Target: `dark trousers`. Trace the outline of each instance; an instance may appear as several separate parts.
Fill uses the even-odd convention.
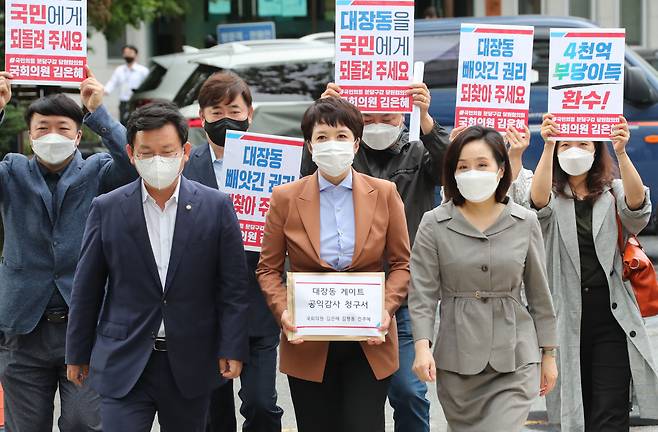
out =
[[[359,343],[355,342],[331,342],[322,384],[288,376],[289,385],[297,423],[298,432],[384,432],[385,426],[384,408],[391,377],[381,380],[376,379]]]
[[[244,364],[240,379],[240,390],[238,394],[242,402],[240,412],[245,419],[242,429],[243,432],[281,432],[281,420],[284,411],[277,405],[276,381],[277,369],[276,361],[279,342],[279,334],[260,337],[251,337],[249,345],[250,351],[248,362]],[[233,406],[233,385],[232,381],[217,389],[213,394],[207,431],[216,432],[236,432],[236,418]]]
[[[403,304],[397,311],[395,315],[397,323],[400,367],[392,377],[388,394],[389,401],[394,411],[393,415],[395,424],[394,428],[395,432],[430,432],[430,403],[426,396],[428,386],[418,378],[412,370],[415,353],[414,343],[408,306]]]
[[[135,386],[125,397],[118,399],[103,397],[101,401],[101,412],[104,432],[150,432],[157,411],[161,432],[203,432],[205,427],[210,394],[188,400],[182,396],[175,382],[166,352],[153,352],[143,372]]]
[[[582,289],[582,301],[583,307],[581,325],[581,365],[582,387],[586,432],[629,432],[630,395],[631,374],[626,334],[611,313],[608,287]]]
[[[59,388],[61,403],[61,415],[57,422],[60,432],[84,432],[101,431],[101,421],[99,409],[100,397],[87,386],[79,388],[67,380],[66,368],[64,359],[65,351],[66,323],[50,323],[43,320],[30,334],[11,336],[0,333],[0,378],[4,391],[6,432],[51,432],[53,428],[54,395]]]
[[[233,384],[233,380],[230,380],[213,391],[210,400],[206,432],[237,432],[237,427],[234,399]]]

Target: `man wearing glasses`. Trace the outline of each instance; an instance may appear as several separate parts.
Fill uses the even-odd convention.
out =
[[[126,149],[141,179],[92,201],[73,287],[66,350],[69,380],[79,385],[86,382],[101,395],[101,416],[104,432],[150,432],[156,411],[162,430],[204,431],[211,392],[220,382],[220,378],[237,378],[248,355],[246,269],[240,229],[231,200],[226,194],[188,180],[181,173],[190,153],[187,123],[175,106],[169,103],[158,103],[142,107],[132,114],[128,123]]]

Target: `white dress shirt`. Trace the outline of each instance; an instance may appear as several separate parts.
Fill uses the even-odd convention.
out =
[[[224,185],[220,183],[220,177],[223,170],[223,159],[218,159],[216,156],[212,146],[210,143],[208,143],[210,150],[211,159],[214,172],[219,191],[221,191],[224,189]]]
[[[143,209],[149,238],[152,250],[155,260],[163,291],[165,286],[172,246],[176,219],[180,182],[180,177],[176,188],[171,198],[166,202],[164,210],[161,209],[147,191],[143,179],[142,182],[142,193]],[[164,320],[163,319],[158,332],[158,337],[165,337],[165,331]]]
[[[119,100],[122,102],[127,102],[132,95],[133,91],[139,87],[147,76],[150,70],[144,66],[137,63],[135,63],[130,67],[126,64],[122,65],[116,68],[107,84],[105,86],[105,92],[109,94],[113,92],[118,86],[119,92]]]

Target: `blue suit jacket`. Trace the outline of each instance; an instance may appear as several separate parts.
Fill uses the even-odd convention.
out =
[[[164,318],[169,359],[175,380],[182,394],[189,399],[208,393],[219,384],[218,357],[246,361],[248,354],[246,280],[246,269],[240,229],[231,200],[227,195],[181,177],[177,214],[166,284],[162,288],[150,243],[144,215],[140,180],[95,199],[91,207],[73,287],[66,346],[66,364],[90,364],[89,384],[102,396],[121,398],[132,389],[145,368],[153,349],[153,340]]]
[[[248,274],[249,308],[249,335],[256,337],[261,336],[276,335],[280,333],[280,328],[274,318],[269,308],[266,303],[255,274],[256,269],[260,256],[258,252],[246,251]],[[186,165],[183,172],[187,178],[198,182],[210,187],[217,189],[218,187],[212,163],[209,144],[194,147],[191,153],[189,161]]]
[[[0,259],[0,331],[10,334],[23,334],[31,332],[40,320],[53,293],[53,283],[57,286],[65,300],[69,302],[72,283],[86,220],[92,200],[99,194],[127,183],[136,178],[137,174],[130,162],[125,150],[125,130],[117,127],[97,126],[98,131],[110,153],[98,153],[84,160],[78,150],[63,172],[56,189],[55,203],[35,158],[30,159],[20,154],[8,154],[0,164],[0,209],[4,225],[4,244],[3,255]],[[93,126],[109,117],[107,111],[103,107],[86,117],[85,123]]]
[[[261,336],[276,335],[280,334],[280,329],[265,301],[255,275],[255,271],[261,254],[254,252],[246,252],[248,272],[248,297],[250,318],[249,323],[249,335],[256,337]],[[193,180],[213,189],[218,189],[208,144],[193,147],[189,160],[185,166],[183,174],[186,178]],[[110,116],[103,118],[103,123],[95,124],[95,131],[99,132],[98,128],[111,129],[124,127]]]

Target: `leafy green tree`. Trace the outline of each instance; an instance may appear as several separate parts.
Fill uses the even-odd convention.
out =
[[[104,33],[108,39],[112,40],[121,34],[126,25],[131,25],[137,28],[143,21],[147,22],[159,17],[168,16],[175,16],[183,14],[187,3],[183,0],[88,0],[88,17],[90,26]]]

